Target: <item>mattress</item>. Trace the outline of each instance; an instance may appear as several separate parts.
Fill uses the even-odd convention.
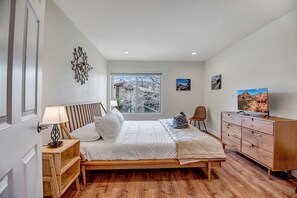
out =
[[[167,131],[163,125],[158,121],[125,121],[122,126],[121,131],[115,142],[111,143],[105,142],[101,139],[91,142],[81,142],[81,151],[84,156],[89,160],[130,160],[153,159],[176,159],[177,152],[176,151],[176,144]]]

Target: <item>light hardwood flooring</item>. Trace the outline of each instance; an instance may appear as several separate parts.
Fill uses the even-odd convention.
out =
[[[175,198],[182,197],[196,197],[194,198],[215,197],[221,198],[228,197],[259,198],[264,197],[274,198],[281,197],[297,197],[295,190],[297,186],[297,179],[293,178],[289,179],[286,173],[282,172],[272,173],[271,180],[267,179],[267,169],[238,153],[226,147],[227,161],[223,162],[221,167],[213,169],[212,174],[212,179],[209,183],[207,179],[207,173],[205,168],[189,169],[170,169],[148,170],[128,170],[106,171],[98,171],[88,172],[87,177],[87,186],[81,186],[81,190],[76,192],[75,183],[64,193],[63,198],[95,198],[99,197],[112,198],[124,198],[129,197],[134,198],[157,197],[171,197]]]

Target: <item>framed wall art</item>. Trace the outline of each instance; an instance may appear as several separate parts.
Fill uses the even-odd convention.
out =
[[[222,85],[221,79],[221,75],[215,75],[217,76],[212,76],[211,79],[211,89],[214,90],[221,89],[221,83]]]
[[[176,91],[190,91],[191,89],[191,79],[176,79]]]

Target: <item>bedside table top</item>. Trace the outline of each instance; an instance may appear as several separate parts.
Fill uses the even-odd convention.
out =
[[[79,140],[76,140],[73,139],[69,140],[60,140],[63,141],[63,145],[61,147],[53,148],[50,147],[46,145],[42,146],[42,153],[44,154],[49,153],[47,154],[54,153],[61,153],[75,144],[79,142]]]

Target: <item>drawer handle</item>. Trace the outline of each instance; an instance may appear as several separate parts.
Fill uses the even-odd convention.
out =
[[[230,116],[230,114],[227,115]]]
[[[228,137],[231,135],[227,134]]]
[[[256,134],[253,130],[252,133],[252,134],[256,136],[261,137],[261,134],[257,133]]]
[[[241,142],[247,145],[252,148],[253,146],[254,148],[254,145],[250,143],[243,141]]]
[[[254,118],[251,118],[252,121],[254,121]]]

